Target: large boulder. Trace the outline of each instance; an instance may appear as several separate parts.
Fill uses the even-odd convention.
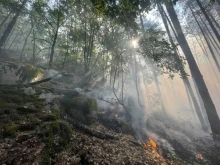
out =
[[[97,102],[94,98],[83,95],[76,92],[74,92],[71,94],[69,93],[64,96],[61,100],[61,104],[64,108],[65,112],[75,120],[76,120],[85,124],[91,124],[96,118],[98,109]]]

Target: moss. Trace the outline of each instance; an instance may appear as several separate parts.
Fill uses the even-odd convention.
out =
[[[98,111],[98,107],[97,102],[95,98],[89,97],[88,99],[89,105],[91,110],[97,112]]]
[[[72,129],[70,125],[68,124],[70,123],[65,122],[61,122],[60,125],[60,135],[61,139],[60,140],[60,144],[64,147],[68,144],[72,135]]]
[[[18,113],[21,114],[35,113],[38,113],[40,111],[38,109],[30,108],[18,107],[17,110]]]
[[[37,120],[35,115],[33,114],[26,114],[26,119],[32,122],[36,121],[34,122],[38,121]]]
[[[18,127],[15,125],[8,125],[4,127],[3,134],[4,137],[14,137],[15,136],[17,131],[18,131]]]
[[[50,127],[53,133],[53,134],[57,134],[59,132],[60,128],[60,122],[59,121],[55,121],[50,123]]]
[[[46,145],[43,149],[41,155],[42,153],[42,160],[41,164],[44,165],[50,165],[51,164],[50,157],[50,150]]]
[[[13,113],[9,115],[11,116],[10,117],[12,121],[17,122],[15,121],[20,121],[21,119],[21,115],[20,117],[17,113]]]
[[[41,124],[38,122],[32,122],[34,123],[23,124],[18,127],[19,130],[22,131],[28,131],[35,130],[35,128],[39,125]]]
[[[57,119],[59,120],[60,118],[60,110],[56,109],[52,110],[51,109],[52,116],[53,114],[56,118]]]
[[[55,121],[57,119],[55,115],[49,114],[45,115],[44,115],[39,118],[43,121]]]
[[[98,109],[96,100],[94,98],[90,98],[83,96],[85,97],[80,96],[82,97],[77,97],[72,99],[72,103],[75,109],[81,110],[84,115],[86,115],[92,112],[92,111],[96,111],[97,113],[97,109]]]

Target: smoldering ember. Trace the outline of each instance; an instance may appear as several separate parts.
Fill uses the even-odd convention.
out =
[[[220,165],[220,35],[220,0],[73,0],[0,0],[0,165],[7,165],[131,165]]]

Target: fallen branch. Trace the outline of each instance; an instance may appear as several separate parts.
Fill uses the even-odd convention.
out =
[[[92,129],[87,126],[67,117],[67,118],[64,119],[69,122],[71,125],[77,129],[78,129],[86,134],[102,139],[111,140],[119,140],[119,138],[115,136],[109,134],[103,133],[100,132]]]
[[[26,84],[0,84],[0,87],[8,86],[13,87],[28,87],[34,85],[40,84],[51,80],[51,78],[48,78],[38,81]]]
[[[53,78],[50,77],[39,81],[38,81],[26,84],[29,85],[35,85],[43,83],[51,80]]]
[[[102,101],[106,102],[114,106],[115,104],[109,101],[99,97],[98,99]]]

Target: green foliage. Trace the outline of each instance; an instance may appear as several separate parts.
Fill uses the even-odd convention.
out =
[[[22,124],[18,127],[19,131],[28,131],[35,130],[38,125],[39,127],[40,123],[41,122],[30,122],[32,123]]]
[[[18,129],[17,125],[6,125],[4,128],[3,132],[3,136],[6,137],[14,137],[18,130]]]
[[[121,0],[116,2],[115,0],[92,0],[92,2],[94,5],[96,11],[100,16],[104,16],[103,15],[108,17],[115,21],[115,22],[124,26],[125,27],[130,27],[136,29],[137,29],[137,25],[135,21],[135,19],[140,12],[143,11],[147,11],[149,10],[151,5],[151,1],[149,0],[130,1],[126,0]]]
[[[41,133],[42,135],[46,146],[44,148],[41,154],[42,154],[42,164],[50,164],[50,157],[54,155],[57,145],[55,142],[59,144],[59,148],[64,148],[69,142],[70,138],[72,135],[72,128],[70,127],[68,123],[65,122],[55,121],[43,125],[41,128],[43,130]],[[55,138],[55,136],[58,136],[58,142]]]
[[[182,77],[186,77],[187,75],[183,69],[185,63],[184,58],[175,53],[174,49],[163,37],[164,33],[160,31],[156,31],[152,29],[151,29],[140,39],[139,44],[140,46],[138,51],[143,57],[149,61],[149,63],[154,63],[160,68],[163,73],[167,74],[172,78],[174,77],[174,73],[179,73]]]

